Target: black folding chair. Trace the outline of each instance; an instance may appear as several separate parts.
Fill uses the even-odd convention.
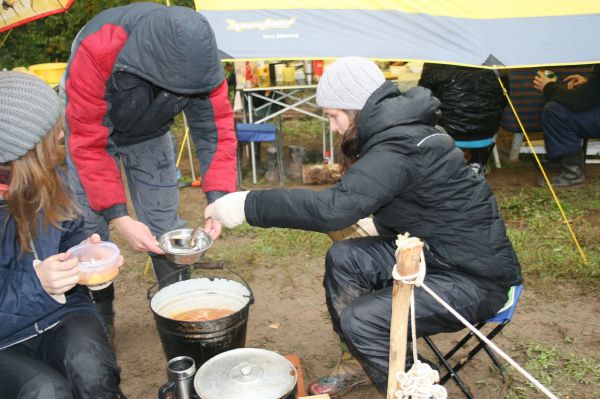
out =
[[[507,375],[506,370],[494,353],[485,342],[472,332],[470,331],[448,352],[444,355],[428,336],[423,337],[424,340],[438,358],[440,363],[437,365],[446,369],[446,374],[440,378],[440,384],[444,384],[451,378],[456,382],[467,398],[472,399],[473,396],[468,387],[458,375],[458,371],[462,368],[483,348],[501,373],[503,380]],[[493,317],[484,322],[474,325],[479,330],[489,323],[497,324],[486,337],[491,341],[510,322],[523,289],[523,285],[511,287],[509,291],[509,299],[503,308]],[[465,356],[452,365],[452,357],[469,342],[473,336],[480,342]]]

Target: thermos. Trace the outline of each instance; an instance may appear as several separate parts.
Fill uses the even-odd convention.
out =
[[[174,399],[195,399],[196,395],[194,394],[193,381],[196,370],[195,362],[191,357],[185,356],[178,356],[168,361],[166,369],[169,380],[167,384],[163,385],[159,390],[158,399],[167,399],[167,395],[170,393],[174,393]]]
[[[313,79],[313,66],[312,61],[308,60],[310,61],[304,61],[304,70],[306,82],[308,85],[312,85],[314,80]]]

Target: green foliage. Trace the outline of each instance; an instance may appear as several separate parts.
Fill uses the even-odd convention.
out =
[[[585,357],[574,353],[567,354],[555,346],[548,346],[540,344],[528,344],[523,348],[527,359],[523,367],[541,383],[552,391],[558,393],[551,385],[560,383],[565,391],[575,390],[575,392],[562,392],[564,393],[582,394],[576,390],[578,384],[591,385],[594,396],[599,393],[600,385],[600,363],[598,359]],[[516,399],[531,397],[531,389],[535,389],[531,383],[525,382],[526,386],[520,383],[521,378],[519,373],[519,383],[513,381],[506,398]],[[516,378],[517,372],[511,371],[511,377]],[[564,397],[573,397],[567,395]]]
[[[591,184],[574,190],[564,190],[559,193],[562,206],[588,259],[588,265],[583,264],[580,255],[555,203],[547,189],[527,187],[517,191],[500,188],[495,189],[501,213],[507,224],[507,230],[522,265],[526,277],[563,278],[574,279],[582,282],[596,280],[600,275],[600,250],[597,245],[595,228],[585,216],[594,212],[600,200],[600,195],[595,185]]]
[[[10,69],[21,66],[28,66],[39,63],[60,62],[66,62],[69,56],[71,44],[76,35],[89,19],[104,10],[114,7],[128,4],[133,2],[126,0],[75,0],[70,9],[65,13],[54,15],[14,28],[8,37],[4,45],[0,50],[0,67]],[[193,0],[178,0],[169,2],[173,5],[193,7]],[[5,39],[6,31],[0,37],[0,42]]]

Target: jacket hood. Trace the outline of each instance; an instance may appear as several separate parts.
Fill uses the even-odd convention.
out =
[[[207,20],[197,12],[192,12],[189,8],[173,6],[156,8],[140,19],[131,31],[127,42],[119,54],[115,67],[139,76],[164,89],[179,94],[191,94],[206,93],[217,87],[224,79],[223,68],[221,64],[214,34]]]
[[[429,89],[418,86],[402,94],[394,83],[385,81],[370,97],[360,113],[358,125],[358,138],[357,155],[366,150],[365,146],[373,137],[394,127],[402,125],[419,124],[435,125],[440,115],[439,109],[440,103],[438,99],[434,97]]]

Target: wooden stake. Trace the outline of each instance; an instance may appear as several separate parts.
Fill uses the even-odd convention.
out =
[[[410,299],[413,288],[413,284],[405,284],[395,279],[393,286],[392,303],[392,314],[390,332],[390,347],[388,380],[387,399],[394,399],[398,387],[396,378],[396,374],[401,371],[405,371],[405,365],[408,331],[408,323]],[[420,267],[420,256],[422,251],[423,243],[417,238],[406,235],[399,237],[397,241],[398,249],[396,252],[396,270],[399,275],[403,277],[417,274]]]

